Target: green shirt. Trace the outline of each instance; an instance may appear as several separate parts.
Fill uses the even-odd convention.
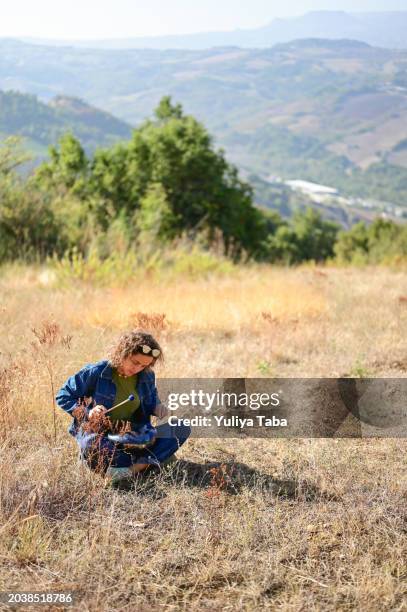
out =
[[[116,394],[113,406],[129,398],[129,395],[134,395],[135,397],[134,401],[130,401],[115,409],[107,415],[112,421],[121,420],[129,421],[140,406],[140,400],[136,390],[137,378],[137,374],[129,377],[125,377],[118,374],[117,370],[113,368],[112,371],[112,380],[116,386]]]

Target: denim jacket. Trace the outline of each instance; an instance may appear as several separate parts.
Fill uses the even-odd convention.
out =
[[[113,407],[116,394],[116,386],[112,379],[112,368],[108,360],[104,360],[93,364],[88,364],[66,381],[56,395],[56,400],[59,407],[72,416],[72,412],[75,408],[78,400],[91,397],[94,401],[94,405],[99,404],[103,405],[107,408]],[[155,408],[160,402],[155,384],[155,373],[150,370],[143,370],[137,376],[136,391],[140,399],[140,406],[133,416],[131,423],[137,428],[146,425],[150,425],[150,418],[153,414]],[[73,418],[73,422],[69,428],[69,433],[74,436],[78,433],[79,425],[77,419]]]

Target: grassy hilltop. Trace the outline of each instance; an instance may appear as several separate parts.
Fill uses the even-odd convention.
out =
[[[217,610],[256,609],[393,610],[402,608],[404,588],[406,467],[405,440],[219,440],[191,440],[184,446],[176,469],[127,493],[104,490],[100,478],[79,467],[75,442],[65,433],[69,418],[58,409],[54,429],[52,393],[71,374],[87,362],[103,358],[107,344],[125,327],[141,325],[156,334],[165,351],[166,363],[157,370],[157,377],[319,376],[406,376],[407,273],[383,269],[277,268],[254,266],[194,279],[186,275],[158,280],[142,276],[125,287],[97,288],[84,282],[60,289],[49,271],[32,268],[3,268],[0,283],[2,302],[0,345],[1,488],[0,505],[2,532],[0,547],[0,589],[77,590],[80,602],[74,609],[105,610],[164,609]]]

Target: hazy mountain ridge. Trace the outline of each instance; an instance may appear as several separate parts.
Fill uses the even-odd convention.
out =
[[[248,172],[311,180],[341,188],[348,194],[363,195],[406,205],[407,199],[407,150],[403,143],[407,138],[407,52],[376,48],[357,41],[332,41],[313,39],[281,44],[269,49],[220,48],[201,51],[178,51],[136,50],[116,51],[43,47],[11,41],[0,41],[0,87],[30,91],[47,100],[61,92],[84,98],[91,104],[114,114],[135,126],[150,115],[162,96],[169,94],[189,112],[205,123],[219,144],[225,147],[228,157]]]
[[[274,19],[271,23],[259,28],[251,29],[241,29],[229,31],[197,33],[191,34],[127,38],[123,39],[87,40],[82,41],[72,40],[64,41],[28,38],[22,40],[38,44],[67,45],[79,48],[108,49],[203,49],[219,46],[236,46],[250,48],[261,48],[268,47],[280,42],[286,42],[301,38],[316,38],[335,39],[348,38],[360,40],[374,46],[393,48],[407,48],[407,11],[389,12],[349,13],[342,11],[313,11],[298,17]]]

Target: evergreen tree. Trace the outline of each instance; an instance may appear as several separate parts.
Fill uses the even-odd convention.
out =
[[[266,235],[262,214],[253,206],[251,186],[239,179],[237,170],[226,161],[223,151],[216,151],[207,130],[194,118],[183,113],[181,105],[173,105],[170,98],[161,99],[153,120],[146,121],[134,134],[129,143],[96,153],[91,169],[90,194],[98,206],[98,218],[107,220],[123,209],[129,218],[136,217],[136,226],[141,227],[145,222],[145,209],[141,212],[142,202],[153,186],[160,185],[161,195],[166,197],[166,220],[158,233],[162,239],[169,239],[185,232],[206,230],[210,243],[218,231],[222,231],[226,253],[238,258],[244,249],[252,254]],[[137,214],[142,214],[142,219],[137,221]],[[152,202],[149,198],[150,219]]]

